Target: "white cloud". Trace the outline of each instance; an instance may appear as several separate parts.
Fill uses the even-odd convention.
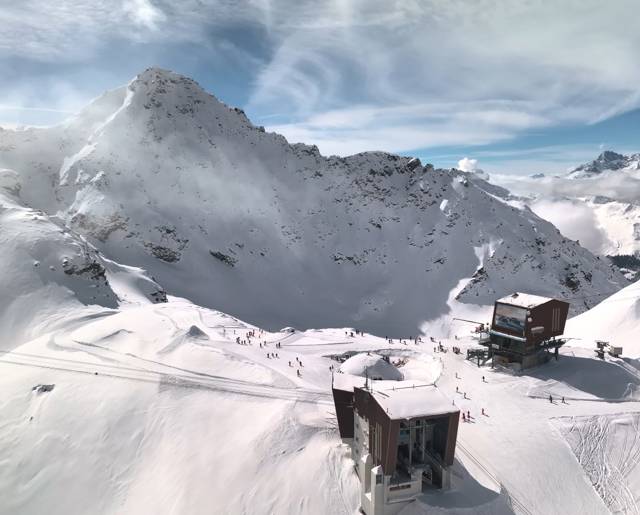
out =
[[[162,11],[148,0],[129,0],[124,3],[123,7],[124,11],[130,15],[132,20],[137,24],[152,30],[156,30],[158,28],[158,24],[166,20],[166,17]]]
[[[587,205],[580,201],[566,199],[562,200],[544,199],[531,203],[530,207],[537,215],[549,221],[557,227],[563,235],[574,240],[578,240],[582,246],[597,254],[601,254],[612,245],[604,230],[600,226],[592,210]]]
[[[608,197],[622,201],[636,203],[640,195],[640,176],[637,172],[609,171],[595,177],[579,179],[568,179],[565,174],[534,179],[528,176],[520,176],[509,174],[491,174],[492,182],[508,189],[518,195],[558,199],[597,196]]]
[[[92,96],[82,91],[73,84],[57,78],[46,77],[28,84],[17,84],[13,87],[2,91],[2,103],[0,103],[0,124],[5,127],[20,125],[35,125],[44,126],[54,124],[78,112],[91,100]]]
[[[515,118],[511,113],[524,107],[518,102],[488,101],[472,102],[437,102],[393,105],[387,106],[365,105],[310,113],[303,121],[269,126],[269,129],[283,134],[291,141],[316,143],[323,153],[341,155],[371,150],[383,150],[395,152],[409,151],[426,146],[458,145],[462,141],[468,145],[480,145],[507,139],[511,136]],[[518,116],[517,128],[536,126],[529,117]],[[317,96],[311,92],[308,97],[311,102]]]
[[[255,75],[247,108],[262,124],[274,113],[287,113],[287,119],[271,128],[281,130],[289,139],[318,144],[324,152],[344,154],[373,149],[404,151],[443,145],[475,145],[507,140],[523,131],[573,123],[591,123],[640,106],[640,69],[637,65],[640,31],[623,28],[637,25],[639,13],[635,0],[604,3],[599,0],[569,0],[565,2],[507,2],[496,0],[344,0],[328,2],[305,0],[114,0],[23,1],[4,4],[0,12],[0,52],[6,56],[55,62],[74,61],[90,62],[114,40],[166,45],[187,41],[197,43],[214,54],[229,42],[229,33],[247,29],[259,34],[251,67]]]
[[[624,0],[612,6],[595,0],[560,2],[434,1],[424,2],[378,2],[348,2],[349,9],[306,12],[310,20],[295,19],[305,11],[298,9],[290,19],[303,28],[289,32],[280,28],[276,52],[260,73],[250,104],[252,111],[267,114],[274,109],[291,111],[298,116],[279,130],[317,144],[325,151],[347,153],[371,148],[386,140],[385,150],[406,150],[450,144],[465,145],[499,141],[516,135],[523,130],[576,123],[591,123],[640,106],[637,84],[640,80],[640,70],[636,65],[640,34],[620,28],[620,19],[636,11],[633,0]],[[403,109],[407,113],[406,122],[386,124],[385,114]],[[441,118],[425,115],[424,105],[438,99]],[[365,113],[346,107],[356,102],[367,106]],[[492,101],[499,107],[495,110],[487,107]]]
[[[477,168],[478,160],[476,159],[472,159],[465,157],[458,161],[458,169],[467,172],[475,172]]]

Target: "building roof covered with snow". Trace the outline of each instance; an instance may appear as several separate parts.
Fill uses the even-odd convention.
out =
[[[551,298],[525,293],[515,292],[513,294],[500,298],[496,302],[527,308],[532,308],[539,305],[544,304],[554,299]]]
[[[445,395],[435,386],[431,384],[413,384],[409,385],[407,381],[402,381],[401,386],[391,388],[388,384],[381,388],[377,387],[375,383],[371,391],[371,395],[392,420],[436,416],[459,412],[459,408],[455,406],[450,398]]]

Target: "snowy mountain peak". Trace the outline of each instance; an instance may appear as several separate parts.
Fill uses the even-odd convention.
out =
[[[0,167],[14,170],[20,175],[20,195],[29,206],[57,216],[74,232],[82,235],[108,258],[149,271],[169,293],[239,316],[266,327],[360,327],[384,335],[416,334],[425,321],[449,312],[451,299],[482,305],[517,289],[550,296],[587,296],[627,284],[623,276],[510,198],[507,191],[492,185],[473,174],[424,166],[418,159],[371,151],[347,157],[323,157],[315,146],[288,143],[284,137],[252,125],[242,111],[222,104],[190,78],[151,67],[126,86],[102,96],[66,125],[37,131],[0,133]],[[573,307],[577,312],[590,305],[588,300]]]
[[[202,102],[205,98],[209,100],[213,99],[220,103],[212,95],[208,94],[201,88],[197,82],[192,79],[176,73],[158,68],[148,68],[129,83],[128,89],[136,95],[140,95],[144,97],[143,102],[147,102],[146,107],[148,109],[162,107],[161,98],[169,100],[181,100],[190,99],[196,103]],[[165,108],[177,107],[169,104]]]
[[[145,70],[129,83],[128,89],[134,94],[130,103],[133,108],[141,106],[159,117],[163,115],[170,118],[183,116],[201,119],[211,116],[221,115],[234,116],[243,125],[253,127],[244,113],[241,109],[228,107],[213,95],[205,91],[195,80],[177,73],[154,67]],[[135,115],[141,115],[137,111]]]
[[[577,167],[570,171],[568,175],[571,178],[589,178],[610,170],[614,171],[628,168],[631,169],[638,169],[640,161],[640,154],[624,155],[608,150],[601,153],[595,160]]]

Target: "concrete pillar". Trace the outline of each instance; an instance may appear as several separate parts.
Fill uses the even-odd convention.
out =
[[[360,461],[361,466],[360,469],[361,475],[360,475],[362,483],[363,492],[369,492],[371,489],[371,478],[372,462],[372,458],[371,454],[367,454],[363,455]]]
[[[371,513],[366,515],[385,515],[385,511],[386,497],[385,493],[387,485],[383,473],[382,467],[379,465],[372,468],[370,476],[371,478]]]
[[[451,487],[451,472],[450,467],[443,467],[442,470],[442,490],[449,490]]]

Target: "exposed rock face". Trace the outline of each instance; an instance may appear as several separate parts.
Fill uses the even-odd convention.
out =
[[[237,258],[234,257],[228,254],[223,253],[219,251],[215,251],[209,250],[210,254],[215,258],[224,263],[232,267],[237,263]]]

